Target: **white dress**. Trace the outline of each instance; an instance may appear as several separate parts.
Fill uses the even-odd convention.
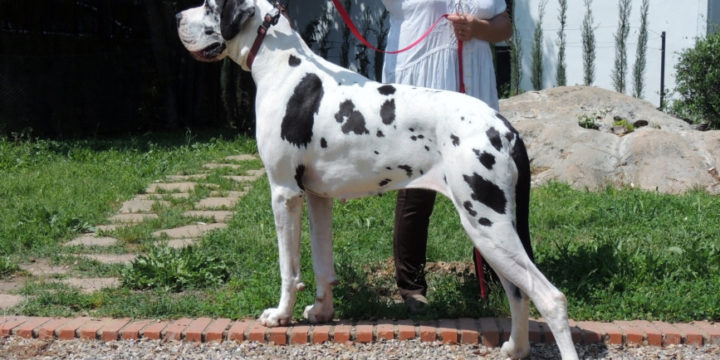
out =
[[[457,91],[459,87],[457,40],[454,34],[451,22],[443,19],[426,39],[410,50],[396,55],[386,54],[383,69],[383,82],[408,84],[431,88]],[[407,46],[424,34],[438,18],[447,13],[455,13],[457,0],[382,0],[390,14],[390,27],[386,49],[396,50]],[[474,39],[463,43],[463,63],[466,93],[484,101],[497,110],[499,107],[492,53],[488,42],[482,40]],[[469,13],[480,19],[490,19],[506,10],[505,0],[462,0],[464,12]]]

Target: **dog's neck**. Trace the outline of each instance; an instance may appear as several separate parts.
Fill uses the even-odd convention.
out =
[[[272,73],[276,65],[270,60],[282,58],[277,56],[276,52],[284,52],[291,48],[302,55],[312,53],[311,49],[307,46],[298,33],[294,30],[286,17],[280,16],[278,23],[269,27],[262,43],[257,51],[252,67],[248,66],[248,58],[253,44],[258,35],[257,30],[262,23],[265,15],[271,13],[274,8],[272,4],[263,0],[257,0],[257,8],[252,20],[245,24],[245,29],[232,40],[228,44],[229,57],[246,71],[250,71],[257,84],[266,73]]]

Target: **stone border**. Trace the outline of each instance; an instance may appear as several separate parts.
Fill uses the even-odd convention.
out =
[[[393,339],[400,340],[419,339],[424,342],[440,342],[446,344],[481,344],[492,347],[500,346],[510,336],[510,318],[466,318],[416,322],[409,320],[388,320],[352,322],[344,321],[313,325],[300,323],[296,325],[270,328],[261,325],[254,320],[233,320],[225,318],[182,318],[174,320],[132,320],[128,318],[116,319],[107,318],[97,319],[85,317],[73,318],[28,317],[24,316],[0,316],[0,337],[16,336],[28,338],[67,340],[80,339],[109,341],[141,339],[186,341],[193,342],[247,341],[278,345],[301,344],[316,344],[328,342],[343,343],[367,343]],[[683,344],[698,346],[707,345],[720,345],[720,324],[703,321],[687,323],[672,323],[640,320],[636,321],[595,322],[587,321],[575,322],[571,320],[572,337],[575,344],[596,344],[665,346]],[[541,319],[532,319],[530,323],[530,342],[553,344],[554,339],[546,323]]]

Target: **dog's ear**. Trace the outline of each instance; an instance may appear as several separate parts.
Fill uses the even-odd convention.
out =
[[[224,1],[219,1],[221,35],[225,40],[229,40],[236,36],[240,31],[244,22],[255,14],[255,9],[252,0],[226,0]]]

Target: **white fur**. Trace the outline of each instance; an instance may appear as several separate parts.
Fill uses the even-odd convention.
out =
[[[510,339],[501,348],[510,358],[521,358],[529,354],[528,327],[528,301],[532,300],[549,325],[565,360],[577,358],[568,325],[565,297],[540,272],[526,255],[514,226],[515,192],[518,170],[510,155],[517,138],[501,136],[501,147],[493,146],[486,132],[493,127],[504,135],[511,131],[493,110],[479,100],[457,93],[393,84],[395,92],[388,96],[377,91],[382,85],[326,61],[312,52],[282,16],[278,24],[270,28],[252,66],[251,72],[257,86],[256,108],[258,149],[268,174],[278,238],[280,271],[282,281],[280,302],[277,307],[265,310],[259,319],[266,327],[290,324],[297,290],[304,288],[300,272],[300,235],[303,198],[307,199],[310,222],[313,265],[317,287],[315,304],[305,308],[304,316],[313,322],[329,321],[333,316],[332,287],[337,281],[333,263],[331,231],[332,198],[360,197],[403,188],[427,188],[441,193],[452,200],[474,245],[498,274],[510,300],[513,326]],[[203,6],[184,11],[179,22],[180,37],[190,52],[205,61],[218,60],[227,56],[248,71],[247,57],[263,17],[273,10],[273,5],[263,0],[234,1],[249,14],[255,8],[254,15],[243,24],[240,32],[230,40],[222,40],[215,0],[207,0]],[[313,74],[322,84],[323,96],[312,118],[312,135],[306,143],[298,144],[283,138],[282,125],[288,114],[294,115],[288,105],[297,85],[309,74]],[[486,203],[471,200],[473,191],[468,180],[474,173],[501,189],[506,201],[504,209],[491,209]],[[342,132],[341,127],[350,119],[337,118],[342,102],[352,100],[353,110],[363,115],[366,133]],[[384,123],[379,114],[381,104],[393,98],[395,119],[390,124]],[[203,58],[203,49],[219,42],[227,46],[223,52],[211,58]],[[490,153],[495,160],[491,170],[479,162],[479,151]],[[492,227],[479,224],[473,212],[492,222]],[[510,294],[517,286],[523,294],[520,299]],[[291,56],[301,61],[298,66],[287,65]],[[399,165],[412,167],[411,174]]]

